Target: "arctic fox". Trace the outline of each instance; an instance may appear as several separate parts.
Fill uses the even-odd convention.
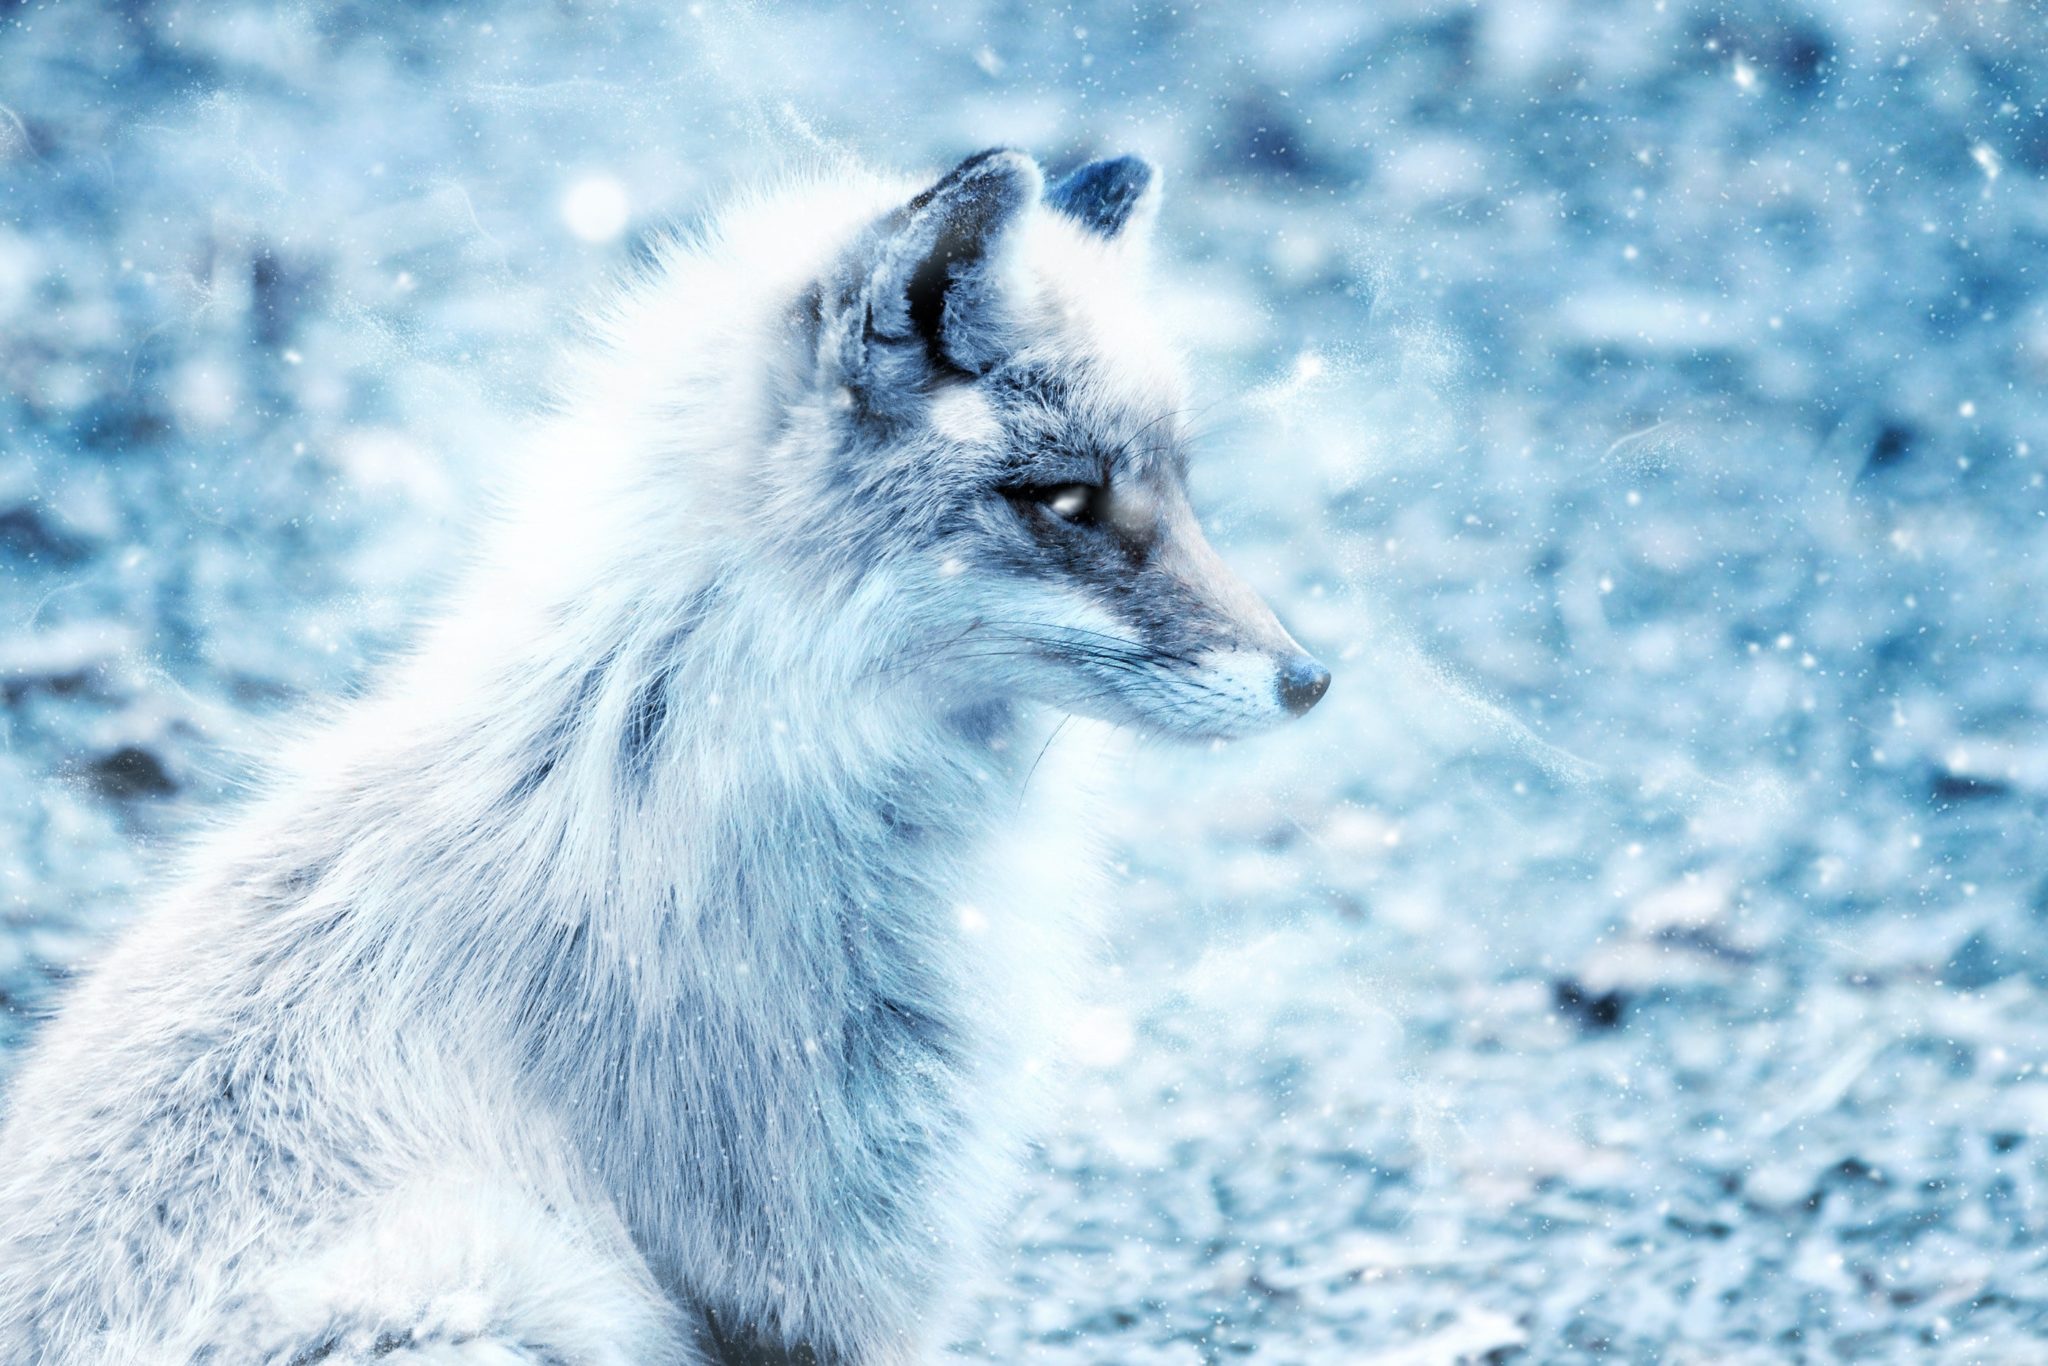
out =
[[[993,1216],[1087,902],[1088,838],[1049,765],[1026,783],[1064,713],[1190,739],[1238,735],[1309,709],[1329,679],[1206,545],[1187,503],[1181,381],[1136,288],[1158,177],[1140,158],[1098,161],[1047,187],[1030,157],[1002,149],[971,157],[928,186],[842,172],[747,201],[663,257],[612,311],[466,589],[385,685],[278,760],[261,799],[197,852],[184,883],[115,947],[44,1031],[13,1088],[0,1147],[0,1362],[917,1363],[943,1349],[956,1290]]]

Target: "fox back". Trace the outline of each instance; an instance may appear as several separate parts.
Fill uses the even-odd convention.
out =
[[[1048,187],[1029,157],[995,150],[923,185],[842,169],[737,203],[696,236],[671,241],[599,320],[453,601],[376,690],[315,724],[45,1026],[9,1097],[0,1146],[0,1361],[402,1360],[915,1362],[942,1345],[959,1284],[992,1225],[1084,946],[1095,860],[1077,793],[1088,767],[1055,742],[1068,715],[1190,740],[1238,736],[1308,709],[1329,680],[1206,545],[1187,502],[1183,380],[1141,291],[1158,176],[1135,157],[1093,163]]]

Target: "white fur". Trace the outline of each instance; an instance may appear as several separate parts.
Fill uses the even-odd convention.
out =
[[[279,758],[259,800],[194,854],[189,873],[77,990],[24,1065],[0,1142],[0,1361],[191,1361],[710,1361],[707,1318],[765,1345],[812,1343],[846,1364],[922,1361],[946,1338],[948,1292],[1002,1206],[1009,1163],[1067,995],[1093,860],[1063,752],[1039,758],[1049,721],[1027,713],[976,738],[924,685],[889,687],[876,677],[950,592],[976,591],[957,566],[884,566],[827,594],[777,537],[800,520],[807,428],[777,426],[809,377],[789,338],[791,302],[913,185],[845,173],[739,205],[610,311],[559,415],[544,427],[480,561],[409,660]],[[1139,328],[1120,249],[1049,213],[1033,213],[1014,259],[1024,321],[1117,362],[1107,383],[1132,402],[1157,403],[1175,387],[1170,354]],[[995,419],[964,396],[933,420],[948,440],[995,441]]]

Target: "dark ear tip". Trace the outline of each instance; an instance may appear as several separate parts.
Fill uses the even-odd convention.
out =
[[[1145,157],[1135,154],[1124,154],[1096,163],[1108,174],[1112,174],[1120,181],[1128,186],[1134,195],[1142,195],[1158,178],[1158,168]]]
[[[1052,208],[1077,220],[1104,237],[1115,237],[1124,230],[1160,177],[1151,161],[1131,153],[1087,163],[1054,183],[1047,192],[1047,202]]]

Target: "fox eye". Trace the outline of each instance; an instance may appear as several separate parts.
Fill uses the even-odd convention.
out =
[[[1097,521],[1106,491],[1102,486],[1084,483],[1067,483],[1032,487],[1015,491],[1013,498],[1036,505],[1060,520],[1077,525],[1090,525]]]
[[[1086,520],[1097,491],[1093,486],[1082,484],[1068,484],[1052,488],[1043,501],[1047,509],[1065,520],[1077,522]]]

